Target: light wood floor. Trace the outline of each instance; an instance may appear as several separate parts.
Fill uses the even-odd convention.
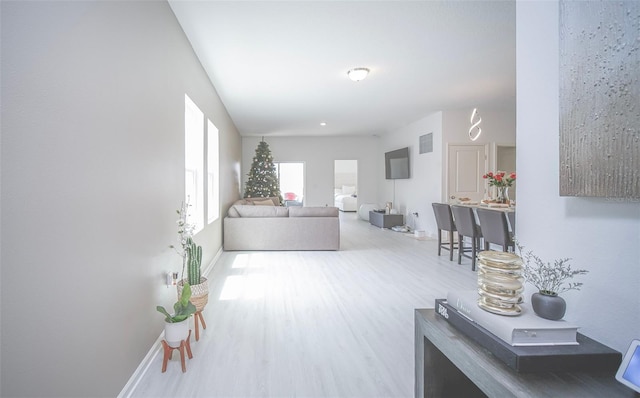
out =
[[[356,213],[343,213],[341,217],[341,250],[336,252],[224,252],[210,275],[210,298],[204,314],[207,325],[198,342],[192,341],[193,359],[187,361],[187,372],[182,374],[177,350],[166,372],[161,374],[162,355],[158,354],[135,390],[133,397],[412,397],[414,386],[414,308],[433,308],[435,299],[446,297],[447,291],[453,288],[474,289],[477,274],[471,271],[470,260],[463,258],[462,266],[449,261],[447,250],[438,258],[436,240],[420,241],[411,235],[380,229],[358,219]]]

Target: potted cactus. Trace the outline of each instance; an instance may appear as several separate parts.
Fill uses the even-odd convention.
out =
[[[183,286],[190,285],[192,293],[191,300],[194,304],[196,306],[197,312],[201,312],[204,308],[208,301],[208,283],[207,278],[201,276],[202,247],[198,245],[189,237],[186,242],[185,247],[185,253],[183,271],[183,279],[178,282],[178,295],[180,295]],[[186,268],[186,278],[184,278],[184,268]]]
[[[191,289],[189,284],[185,284],[182,290],[178,300],[174,305],[174,313],[169,315],[168,311],[162,306],[156,306],[157,311],[165,316],[165,340],[170,347],[179,347],[181,342],[189,337],[189,327],[188,318],[196,312],[196,306],[190,301],[191,295]]]
[[[203,330],[207,328],[202,312],[208,301],[208,283],[207,278],[201,276],[202,251],[202,247],[197,245],[193,240],[194,225],[189,223],[187,219],[187,214],[189,206],[188,202],[183,202],[181,208],[177,211],[179,218],[177,222],[178,228],[178,239],[181,247],[171,246],[183,259],[182,278],[177,284],[177,293],[180,298],[185,287],[190,285],[191,297],[191,301],[194,305],[196,309],[194,317],[195,329],[195,340],[199,341],[199,325],[201,322]]]
[[[192,303],[196,306],[197,312],[201,312],[204,308],[208,301],[208,283],[207,279],[201,276],[202,247],[195,244],[192,237],[194,226],[187,221],[187,214],[189,206],[189,202],[183,202],[180,209],[177,211],[179,218],[177,222],[178,228],[178,239],[180,243],[180,248],[172,246],[182,258],[183,262],[182,275],[182,279],[177,284],[177,292],[179,297],[186,282],[190,285],[192,294],[191,299]]]
[[[195,328],[195,337],[197,342],[199,338],[199,322],[205,330],[206,326],[202,312],[208,301],[208,279],[201,276],[202,250],[201,246],[196,245],[192,237],[194,232],[195,226],[188,222],[188,209],[190,206],[188,201],[182,203],[180,209],[176,211],[179,216],[177,221],[179,246],[170,245],[182,258],[183,263],[182,272],[182,278],[177,284],[177,294],[179,303],[188,289],[189,303],[195,309],[186,316],[187,320],[191,314],[195,314],[194,318]],[[188,332],[188,322],[186,327]]]

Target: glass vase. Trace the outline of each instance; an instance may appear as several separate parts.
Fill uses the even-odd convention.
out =
[[[508,188],[509,187],[506,186],[502,187],[497,187],[497,202],[499,203],[508,204],[510,203],[508,195]]]

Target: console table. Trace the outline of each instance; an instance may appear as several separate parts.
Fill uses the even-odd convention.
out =
[[[394,226],[399,226],[404,224],[403,218],[403,214],[388,214],[371,211],[369,213],[369,220],[372,225],[382,228],[390,228]]]
[[[540,397],[634,397],[635,393],[615,380],[613,373],[556,372],[540,373],[516,373],[488,351],[441,318],[436,315],[434,309],[415,309],[415,397]]]

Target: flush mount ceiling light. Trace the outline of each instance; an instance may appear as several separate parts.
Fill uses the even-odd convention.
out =
[[[474,108],[472,112],[470,120],[471,126],[469,129],[469,136],[472,141],[474,141],[480,136],[482,131],[480,127],[480,124],[482,120],[478,112],[477,113],[477,108]],[[477,121],[473,121],[475,120],[477,115]]]
[[[364,68],[360,67],[361,68],[355,68],[348,71],[347,73],[349,77],[352,81],[360,81],[367,77],[367,76],[370,71],[368,68]]]

